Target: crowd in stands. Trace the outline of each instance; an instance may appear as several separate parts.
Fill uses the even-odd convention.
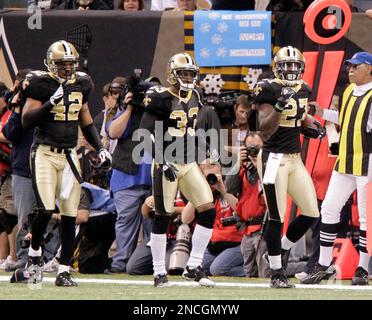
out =
[[[197,9],[202,10],[259,10],[282,11],[305,11],[314,0],[236,0],[232,1],[228,0],[52,0],[45,5],[45,1],[35,0],[28,0],[28,5],[38,5],[45,9],[66,9],[89,10],[111,10],[115,9],[129,11],[140,11],[145,10],[160,11],[169,10],[192,11]],[[345,1],[350,5],[352,12],[363,12],[363,10],[354,4],[354,0]]]

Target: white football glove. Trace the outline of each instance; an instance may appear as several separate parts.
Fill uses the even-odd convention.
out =
[[[62,85],[60,85],[58,89],[55,92],[50,98],[50,100],[51,104],[55,106],[56,105],[61,101],[64,95],[64,93]]]
[[[101,149],[100,149],[98,154],[101,162],[101,166],[111,166],[112,158],[111,154],[104,148],[103,148]]]

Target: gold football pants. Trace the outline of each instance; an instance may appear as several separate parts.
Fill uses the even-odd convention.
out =
[[[69,199],[63,201],[60,197],[62,177],[65,165],[67,164],[67,160],[65,151],[45,145],[40,145],[32,148],[31,157],[31,167],[32,171],[33,187],[38,206],[40,208],[50,211],[54,211],[55,209],[56,200],[58,198],[59,210],[62,215],[76,217],[78,207],[80,200],[81,187],[75,177],[74,179],[72,190]],[[76,169],[80,172],[80,166],[78,162],[75,162]],[[71,150],[71,152],[76,154],[76,150]]]
[[[164,177],[160,164],[155,164],[153,167],[153,191],[155,202],[155,209],[157,214],[172,214],[174,211],[174,202],[178,189],[193,205],[196,208],[201,205],[213,202],[213,196],[209,185],[196,162],[186,164],[172,164],[177,169],[176,173],[177,177],[174,182],[169,181]]]
[[[276,175],[275,184],[264,184],[263,186],[266,204],[269,210],[269,219],[283,222],[286,211],[287,199],[287,193],[300,209],[300,214],[311,217],[319,217],[319,213],[315,189],[311,178],[301,159],[300,154],[296,153],[297,154],[283,154],[279,168]],[[267,162],[269,156],[269,152],[261,150],[257,159],[257,168],[262,182]]]

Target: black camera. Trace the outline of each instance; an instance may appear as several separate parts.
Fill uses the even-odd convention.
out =
[[[22,82],[20,82],[14,89],[13,91],[6,91],[4,95],[4,98],[6,102],[8,111],[9,110],[12,111],[17,107],[23,107],[25,100],[22,96]],[[17,95],[18,93],[18,97],[16,101],[13,101],[15,96]]]
[[[260,148],[258,146],[254,145],[250,145],[246,147],[247,153],[248,156],[255,157],[257,156],[260,150]]]
[[[222,125],[230,123],[234,120],[234,106],[236,102],[238,95],[235,91],[227,91],[218,95],[210,95],[205,97],[204,103],[208,105],[213,106],[219,118]]]
[[[134,70],[133,74],[128,77],[127,80],[126,86],[125,86],[123,94],[124,98],[127,93],[132,92],[132,98],[131,103],[135,109],[140,109],[144,108],[144,104],[143,101],[145,97],[146,91],[157,84],[157,83],[153,82],[145,81],[141,79],[142,71],[141,69],[134,69]]]
[[[225,227],[229,226],[234,225],[238,222],[240,221],[240,220],[239,216],[235,215],[232,215],[232,216],[224,218],[221,218],[220,221],[223,227]]]
[[[211,173],[207,175],[206,178],[207,181],[209,185],[213,185],[217,183],[218,182],[218,178],[217,177],[214,173]]]
[[[234,212],[232,216],[227,217],[223,218],[220,218],[220,221],[223,227],[232,226],[230,225],[235,225],[237,230],[240,231],[242,231],[243,230],[245,226],[245,222]]]

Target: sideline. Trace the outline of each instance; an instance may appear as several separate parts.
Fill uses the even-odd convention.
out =
[[[132,285],[153,286],[153,281],[145,280],[131,280],[109,279],[104,279],[86,278],[82,279],[76,278],[75,279],[77,283],[104,284]],[[313,289],[336,290],[352,290],[368,291],[372,291],[372,286],[356,286],[337,284],[309,285],[295,284],[297,289]],[[225,287],[248,288],[270,288],[270,283],[244,283],[220,282],[216,281],[216,287]],[[197,282],[177,281],[169,281],[170,286],[187,287],[195,287],[199,286]],[[44,277],[43,282],[51,283],[55,283],[55,278],[48,277]],[[0,276],[0,282],[9,282],[10,276]]]

